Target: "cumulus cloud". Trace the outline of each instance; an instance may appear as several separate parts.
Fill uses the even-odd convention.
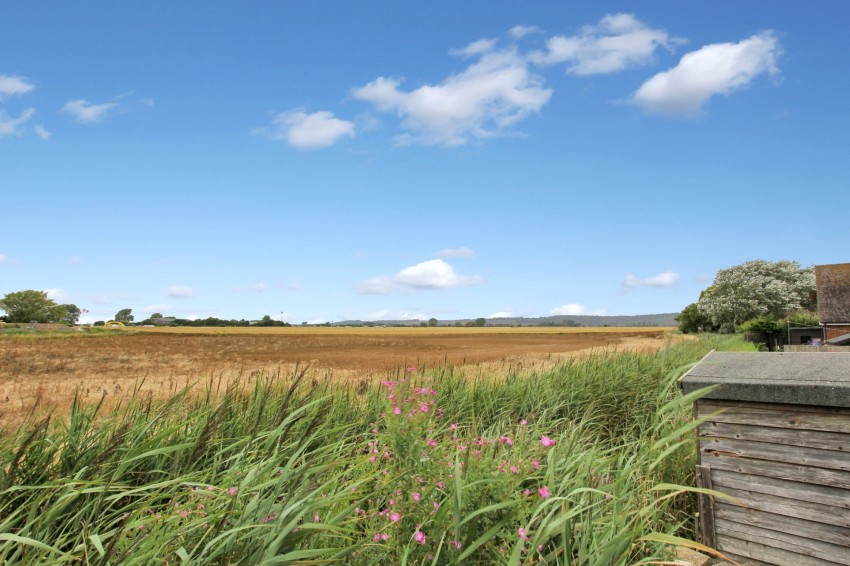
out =
[[[325,148],[335,145],[344,136],[355,137],[355,123],[336,118],[333,113],[326,111],[320,111],[310,114],[297,110],[276,114],[269,126],[253,129],[252,133],[274,141],[286,141],[290,146],[304,150]]]
[[[466,276],[456,273],[453,267],[442,259],[435,259],[422,262],[402,269],[393,276],[378,276],[358,283],[355,289],[358,294],[387,295],[394,291],[404,292],[414,290],[435,290],[480,284],[484,281],[478,276]]]
[[[449,51],[450,55],[466,57],[470,57],[490,52],[495,48],[496,43],[496,39],[481,39],[471,43],[466,47],[459,49],[453,49]]]
[[[193,288],[185,286],[170,286],[167,290],[167,294],[169,297],[181,299],[189,298],[195,295],[195,291]]]
[[[435,254],[438,257],[461,258],[469,258],[474,257],[475,254],[473,250],[467,247],[459,247],[457,248],[446,248],[439,251]]]
[[[490,315],[486,318],[511,318],[516,316],[512,310],[506,310],[502,311],[499,311]]]
[[[35,88],[33,84],[29,82],[27,78],[22,76],[0,75],[0,101],[9,96],[23,95],[31,91]]]
[[[0,136],[15,135],[21,135],[22,132],[20,128],[23,124],[27,123],[35,114],[36,112],[34,108],[28,108],[22,112],[18,117],[14,118],[10,116],[2,109],[0,109]]]
[[[405,268],[398,272],[394,279],[396,283],[417,289],[441,289],[480,284],[484,281],[478,276],[463,276],[456,273],[451,265],[441,259],[435,259],[422,262],[410,267]]]
[[[578,75],[606,74],[621,71],[631,66],[644,65],[652,61],[655,50],[659,47],[669,48],[682,40],[671,38],[665,30],[651,28],[639,20],[633,14],[620,14],[605,15],[598,24],[585,26],[574,36],[554,36],[547,41],[546,50],[535,52],[529,55],[529,60],[540,65],[568,64],[568,72]]]
[[[779,71],[775,63],[782,52],[781,45],[772,32],[765,32],[736,43],[720,43],[708,45],[684,55],[676,67],[655,75],[641,85],[632,98],[634,103],[653,113],[688,115],[696,114],[714,95],[727,95],[748,85],[759,76],[765,74],[776,75]]]
[[[99,122],[111,111],[118,108],[119,104],[115,102],[111,102],[100,104],[94,104],[82,99],[67,101],[61,110],[72,115],[77,123],[84,124]]]
[[[354,97],[372,104],[377,111],[398,114],[407,133],[396,138],[397,145],[406,145],[414,143],[455,146],[500,135],[519,122],[540,110],[549,100],[553,90],[543,87],[543,78],[529,71],[526,61],[513,48],[495,52],[490,39],[476,42],[457,52],[469,56],[477,56],[477,60],[460,73],[450,76],[438,84],[427,84],[407,91],[401,88],[402,79],[380,77],[352,91]]]
[[[653,276],[645,278],[639,278],[632,274],[628,274],[624,279],[623,285],[626,289],[637,287],[671,287],[677,284],[680,278],[678,273],[671,271],[666,271]]]

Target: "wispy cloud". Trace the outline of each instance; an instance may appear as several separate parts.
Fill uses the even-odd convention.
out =
[[[167,295],[172,298],[182,299],[189,298],[195,295],[195,290],[191,287],[175,285],[168,287],[167,291]]]
[[[47,293],[47,297],[55,301],[66,301],[69,297],[68,293],[62,288],[50,288],[42,290]]]
[[[489,315],[487,318],[512,318],[516,316],[516,315],[512,309],[507,310],[499,311]]]
[[[2,109],[0,109],[0,136],[6,136],[13,135],[17,136],[22,134],[21,126],[29,121],[34,116],[36,112],[34,108],[29,108],[21,112],[21,113],[18,117],[14,118],[10,116]]]
[[[295,110],[289,112],[279,113],[273,118],[270,125],[252,130],[252,134],[262,136],[274,141],[284,140],[292,147],[304,150],[319,149],[333,146],[344,137],[355,137],[355,126],[354,122],[343,120],[335,117],[333,113],[326,111],[320,111],[308,114],[300,110]]]
[[[439,251],[434,254],[438,257],[455,258],[470,258],[475,256],[475,252],[471,248],[465,247],[459,247],[457,248],[446,248]]]
[[[49,139],[53,135],[46,128],[43,124],[36,124],[33,128],[34,133],[43,140]]]
[[[10,261],[7,255],[5,254],[0,254],[0,264],[6,264],[10,262]]]
[[[779,72],[776,63],[782,52],[781,44],[772,32],[764,32],[737,43],[720,43],[708,45],[684,55],[676,67],[657,74],[642,84],[632,97],[632,101],[649,112],[664,114],[691,115],[698,113],[714,95],[726,95],[746,87],[759,76],[764,74],[775,75]]]
[[[677,284],[680,278],[678,273],[671,271],[666,271],[653,276],[645,278],[639,278],[632,274],[628,274],[624,279],[623,283],[623,287],[627,289],[638,287],[661,287],[659,288],[671,287]]]
[[[141,309],[142,312],[147,313],[156,313],[158,312],[163,313],[168,310],[172,309],[172,305],[167,303],[163,303],[161,304],[152,304],[145,307]]]
[[[427,320],[428,316],[422,313],[411,311],[402,311],[380,310],[366,315],[365,320],[375,321],[376,320]]]
[[[72,115],[77,123],[84,124],[99,122],[112,110],[118,107],[118,103],[111,102],[100,104],[94,104],[82,99],[67,101],[61,110]]]
[[[75,265],[80,263],[81,262],[81,258],[79,255],[75,255],[70,257],[65,262],[69,265]]]
[[[605,15],[598,24],[585,26],[577,34],[570,36],[554,36],[547,41],[546,50],[530,53],[529,58],[532,62],[543,65],[550,65],[566,63],[568,72],[578,75],[588,75],[614,73],[630,67],[644,65],[652,61],[656,49],[660,47],[668,48],[682,41],[670,37],[666,31],[649,27],[631,14],[620,13]]]
[[[521,39],[528,35],[535,34],[539,34],[544,33],[542,29],[536,26],[518,25],[513,27],[509,30],[509,34],[512,38],[517,39]]]
[[[441,259],[435,259],[422,262],[415,265],[402,269],[393,276],[377,276],[358,283],[355,289],[358,294],[371,295],[387,295],[394,291],[407,292],[418,290],[436,290],[483,284],[483,279],[478,276],[466,276],[458,274],[451,265]]]
[[[249,284],[238,287],[234,289],[235,292],[244,293],[259,293],[264,292],[268,289],[268,285],[263,282],[259,282],[261,283]]]

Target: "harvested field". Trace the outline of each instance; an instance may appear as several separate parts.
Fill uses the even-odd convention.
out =
[[[219,388],[236,378],[247,385],[262,374],[291,373],[297,367],[309,367],[313,377],[334,379],[343,382],[359,381],[410,366],[430,368],[451,365],[499,375],[511,370],[555,363],[566,356],[584,355],[595,350],[653,350],[663,346],[668,328],[272,328],[166,328],[134,332],[116,331],[96,336],[73,334],[46,336],[0,336],[0,422],[15,423],[38,402],[40,407],[56,407],[60,412],[69,406],[76,391],[86,400],[97,400],[105,394],[108,405],[129,394],[142,378],[141,394],[162,397],[194,382]]]

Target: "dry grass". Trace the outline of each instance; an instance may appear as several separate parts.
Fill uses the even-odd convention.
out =
[[[0,336],[0,423],[15,425],[34,407],[51,408],[62,414],[70,405],[75,394],[93,402],[105,396],[107,406],[113,406],[135,390],[139,395],[163,398],[190,384],[215,390],[234,379],[249,387],[263,374],[292,373],[297,366],[309,366],[313,379],[330,379],[344,383],[360,382],[409,366],[432,368],[447,365],[460,366],[464,371],[499,376],[511,372],[554,364],[567,356],[584,355],[592,350],[655,350],[665,344],[666,328],[294,328],[159,328],[130,333],[119,330],[95,337],[70,334],[46,337]]]

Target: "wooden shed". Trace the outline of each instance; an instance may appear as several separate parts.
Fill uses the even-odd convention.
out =
[[[714,384],[720,387],[695,402],[695,415],[707,420],[698,427],[698,485],[720,491],[737,499],[743,506],[708,496],[700,497],[700,531],[704,543],[741,562],[800,566],[841,564],[850,565],[850,353],[750,353],[712,352],[681,379],[686,394]]]

